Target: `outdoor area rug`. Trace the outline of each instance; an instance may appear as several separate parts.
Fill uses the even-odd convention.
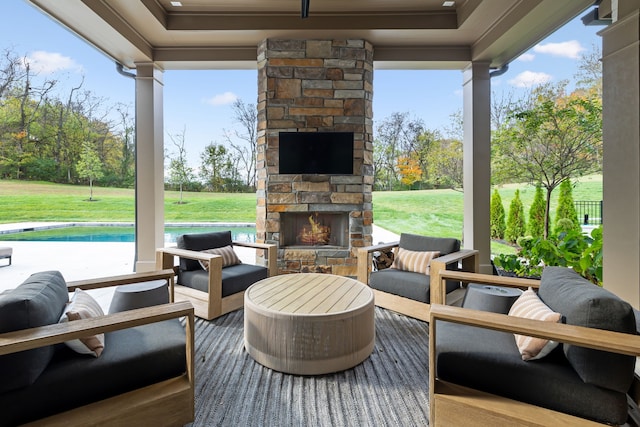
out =
[[[211,321],[197,319],[195,330],[196,357],[195,420],[192,427],[208,426],[428,426],[428,324],[376,307],[376,343],[372,355],[357,367],[339,373],[316,376],[299,376],[280,373],[264,367],[253,360],[243,348],[243,309]]]

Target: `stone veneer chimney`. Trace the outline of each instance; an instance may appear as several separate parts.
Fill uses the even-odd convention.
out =
[[[372,244],[372,197],[373,175],[372,110],[373,48],[369,42],[362,40],[281,40],[267,39],[258,46],[258,129],[257,152],[258,196],[256,229],[258,241],[278,244],[278,265],[280,273],[295,272],[325,272],[348,276],[356,276],[356,248]],[[305,175],[279,174],[279,132],[325,132],[329,131],[354,132],[354,175]],[[282,217],[288,212],[331,213],[338,212],[348,214],[348,246],[340,247],[305,246],[283,247],[280,242]]]

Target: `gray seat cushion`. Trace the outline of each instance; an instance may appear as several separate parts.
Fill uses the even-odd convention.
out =
[[[517,348],[513,334],[439,321],[436,326],[436,350],[437,375],[439,379],[550,409],[601,422],[619,425],[625,423],[627,415],[626,394],[585,383],[580,378],[564,356],[560,346],[545,358],[534,361],[523,361]]]
[[[239,264],[222,268],[222,298],[245,290],[252,284],[268,277],[268,268],[249,264]],[[208,292],[208,272],[203,269],[191,271],[179,271],[178,276],[178,283],[204,292]]]
[[[369,285],[374,289],[411,299],[417,301],[426,303],[430,303],[430,276],[419,273],[388,268],[378,271],[372,272],[369,277]],[[404,233],[400,235],[399,247],[401,248],[413,251],[440,251],[441,256],[460,250],[460,241],[453,238],[440,238]],[[446,292],[450,292],[459,287],[459,282],[453,281],[447,281],[446,286]],[[448,269],[455,269],[455,265],[447,266]]]
[[[69,299],[66,283],[59,271],[46,271],[33,274],[15,289],[0,294],[0,333],[8,332],[58,323],[65,305]],[[46,367],[53,356],[54,350],[53,345],[41,348],[0,356],[0,393],[29,385],[34,382]]]
[[[551,309],[562,314],[565,323],[574,325],[633,334],[637,334],[635,317],[633,309],[629,304],[610,292],[588,281],[569,268],[561,267],[546,267],[542,275],[539,296]],[[565,355],[584,382],[626,393],[632,382],[635,364],[635,357],[600,351],[564,344],[563,347]]]
[[[424,274],[388,268],[377,272],[371,272],[369,280],[369,284],[371,288],[425,303],[429,303],[430,299],[430,276]]]
[[[185,332],[178,319],[107,333],[105,335],[105,349],[99,358],[78,354],[63,345],[58,346],[54,356],[47,368],[32,385],[8,392],[0,394],[0,405],[3,409],[1,425],[16,425],[35,420],[114,396],[180,375],[186,371]]]

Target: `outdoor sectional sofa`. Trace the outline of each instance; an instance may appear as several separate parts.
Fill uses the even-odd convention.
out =
[[[171,303],[89,318],[58,323],[71,293],[77,288],[90,289],[161,279],[172,281],[173,270],[66,283],[60,272],[50,271],[33,274],[19,286],[0,295],[0,407],[2,411],[0,426],[11,426],[25,424],[54,426],[129,425],[177,426],[192,422],[194,415],[193,331],[194,321],[193,308],[189,302]],[[104,332],[104,347],[99,357],[74,352],[64,342]],[[179,321],[183,316],[186,327]]]
[[[564,267],[546,267],[540,281],[455,272],[443,272],[442,279],[453,278],[467,282],[534,289],[542,302],[562,316],[560,323],[532,319],[457,307],[435,305],[431,307],[430,334],[430,383],[431,425],[573,425],[620,425],[626,422],[630,401],[628,394],[633,383],[636,356],[640,355],[640,342],[633,308],[625,301],[584,279],[572,270]],[[524,361],[513,334],[549,339],[560,344],[547,355],[537,360]]]

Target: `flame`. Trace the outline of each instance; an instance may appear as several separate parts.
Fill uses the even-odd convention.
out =
[[[304,225],[298,236],[302,243],[312,245],[325,245],[329,243],[331,230],[329,226],[322,225],[320,221],[317,220],[318,215],[316,212],[314,220],[314,214],[308,217],[310,226]]]

